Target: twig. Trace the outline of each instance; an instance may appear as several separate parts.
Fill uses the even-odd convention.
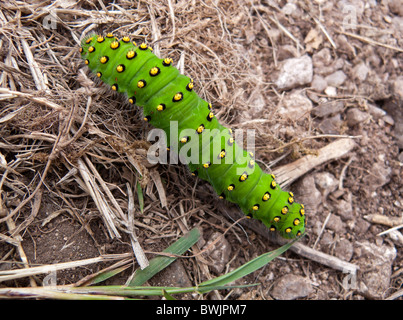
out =
[[[314,168],[327,161],[343,157],[347,154],[356,146],[355,142],[351,139],[339,139],[318,150],[317,155],[308,155],[292,163],[285,165],[274,170],[273,172],[282,186],[287,186],[300,177]]]
[[[355,38],[361,41],[366,42],[372,45],[380,46],[393,50],[400,52],[403,52],[403,49],[378,42],[366,37],[360,36],[349,32],[341,31],[337,31],[337,32],[345,35],[351,37]]]
[[[343,181],[347,167],[349,166],[354,159],[354,156],[350,157],[348,161],[343,168],[340,174],[339,183],[338,189],[341,190],[343,190]]]
[[[140,268],[142,269],[146,268],[149,264],[149,262],[139,242],[135,233],[134,226],[134,219],[135,221],[134,214],[135,209],[134,202],[134,197],[132,189],[129,183],[127,183],[128,203],[128,211],[127,215],[128,215],[127,227],[131,241],[132,246],[136,259],[139,264]]]
[[[315,18],[313,18],[315,22],[320,28],[327,38],[333,47],[333,48],[337,49],[337,47],[335,43],[325,28],[319,20]]]
[[[316,240],[312,247],[314,249],[319,241],[324,230],[332,214],[332,212],[329,212],[329,213],[326,218],[322,225],[322,227]]]
[[[78,159],[77,162],[79,171],[85,183],[87,191],[89,192],[93,200],[101,214],[104,219],[106,225],[111,238],[119,238],[121,237],[115,225],[112,217],[113,213],[106,202],[102,197],[94,178],[89,174],[90,170],[86,166],[82,159]]]
[[[272,21],[272,22],[276,24],[278,28],[282,30],[290,39],[296,43],[298,49],[304,50],[304,47],[300,44],[299,40],[295,37],[278,21],[277,17],[274,18],[270,16],[267,17]]]
[[[169,11],[172,22],[172,30],[171,41],[170,43],[172,44],[174,42],[176,30],[175,23],[175,16],[174,9],[172,5],[171,0],[168,0]]]
[[[291,246],[290,250],[303,257],[316,262],[327,266],[336,270],[351,274],[355,274],[360,267],[356,265],[342,260],[336,257],[327,254],[309,247],[305,245],[300,242],[297,242]],[[281,245],[285,244],[288,240],[278,237],[280,236],[273,237],[272,233],[269,233],[267,227],[258,221],[253,219],[247,219],[240,222],[271,241]],[[232,218],[236,218],[234,213],[237,211],[231,211],[230,214],[235,216]],[[240,215],[239,211],[236,215]]]
[[[66,269],[74,268],[90,264],[121,259],[129,258],[132,254],[125,253],[123,254],[119,254],[105,255],[94,258],[87,259],[68,262],[54,264],[28,268],[0,271],[0,282],[4,281],[17,279],[25,277],[39,275]]]
[[[368,214],[370,215],[365,215],[364,218],[365,219],[370,222],[384,225],[391,227],[399,226],[399,225],[403,224],[403,217],[389,217],[384,215],[378,214]]]
[[[30,68],[32,76],[38,90],[49,90],[49,89],[45,83],[45,81],[42,72],[34,58],[27,42],[24,38],[21,38],[21,42],[25,55],[27,59],[27,62]]]

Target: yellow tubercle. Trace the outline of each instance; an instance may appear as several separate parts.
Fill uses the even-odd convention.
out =
[[[173,99],[175,101],[180,101],[183,97],[182,93],[178,92],[179,93],[176,93]]]
[[[157,67],[153,67],[150,71],[150,75],[154,75],[154,76],[158,74],[159,72],[159,68]]]
[[[262,200],[265,201],[269,200],[270,198],[270,194],[267,192],[266,192],[263,197]]]
[[[132,59],[135,55],[135,51],[131,50],[127,52],[126,57],[128,59]]]
[[[199,134],[203,132],[205,128],[204,125],[200,125],[197,129],[197,133],[199,133]]]
[[[119,46],[120,45],[118,41],[114,41],[110,44],[110,48],[113,49],[117,49]]]

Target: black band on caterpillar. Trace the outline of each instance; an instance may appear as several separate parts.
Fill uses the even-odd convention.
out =
[[[94,74],[115,91],[122,92],[127,95],[129,103],[144,106],[144,120],[159,128],[169,131],[170,121],[177,121],[179,129],[191,129],[193,134],[178,136],[179,149],[197,144],[200,155],[199,161],[188,162],[189,167],[193,174],[207,181],[213,186],[219,197],[238,204],[246,215],[261,220],[272,231],[278,231],[285,239],[300,236],[305,230],[306,219],[304,206],[295,202],[293,193],[282,191],[274,176],[263,172],[255,162],[254,155],[241,149],[233,138],[231,129],[227,129],[220,124],[214,116],[211,104],[201,99],[194,91],[194,81],[181,74],[172,65],[172,58],[160,59],[153,54],[151,48],[143,42],[139,47],[126,36],[119,40],[112,33],[104,35],[92,35],[85,38],[80,49],[81,56]],[[214,135],[204,144],[203,137],[216,129],[221,133]],[[212,146],[214,141],[219,143],[219,149],[215,150]],[[232,163],[225,162],[232,158]],[[171,146],[171,140],[166,146]],[[208,156],[203,158],[206,151]]]

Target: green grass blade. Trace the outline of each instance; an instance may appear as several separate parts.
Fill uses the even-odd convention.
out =
[[[150,263],[148,267],[142,270],[138,269],[135,272],[135,274],[129,283],[129,287],[136,286],[140,286],[156,274],[165,268],[174,261],[177,259],[175,257],[159,256],[150,260]],[[181,255],[186,252],[189,248],[197,242],[200,236],[200,231],[197,228],[193,229],[187,234],[178,240],[162,252],[167,253],[173,253],[171,254]]]
[[[256,258],[246,263],[240,267],[228,273],[218,277],[206,281],[201,283],[198,287],[198,291],[202,293],[204,292],[211,291],[212,286],[223,286],[239,279],[259,269],[283,253],[291,247],[291,245],[298,239],[292,241],[273,251],[263,254]]]
[[[140,183],[137,183],[137,192],[139,205],[141,213],[145,213],[143,212],[144,210],[144,198],[142,189]]]
[[[177,300],[164,289],[163,291],[162,289],[163,296],[168,300]]]

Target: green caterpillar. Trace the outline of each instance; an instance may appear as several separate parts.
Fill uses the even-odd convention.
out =
[[[194,152],[197,160],[189,161],[188,165],[193,174],[209,182],[220,197],[237,204],[247,216],[261,220],[272,231],[277,230],[284,238],[293,238],[304,233],[305,227],[305,210],[303,205],[295,202],[293,194],[281,190],[273,175],[265,173],[255,162],[253,154],[244,150],[234,141],[233,132],[220,124],[212,112],[212,105],[199,97],[193,90],[194,84],[193,80],[183,75],[172,65],[173,61],[169,58],[159,59],[145,43],[138,45],[128,37],[124,37],[120,40],[110,33],[104,36],[95,34],[85,37],[80,48],[80,53],[86,64],[95,75],[115,91],[126,93],[129,103],[144,107],[144,120],[166,132],[168,149],[175,145],[175,151]],[[179,136],[177,141],[170,141],[171,121],[177,121]]]

